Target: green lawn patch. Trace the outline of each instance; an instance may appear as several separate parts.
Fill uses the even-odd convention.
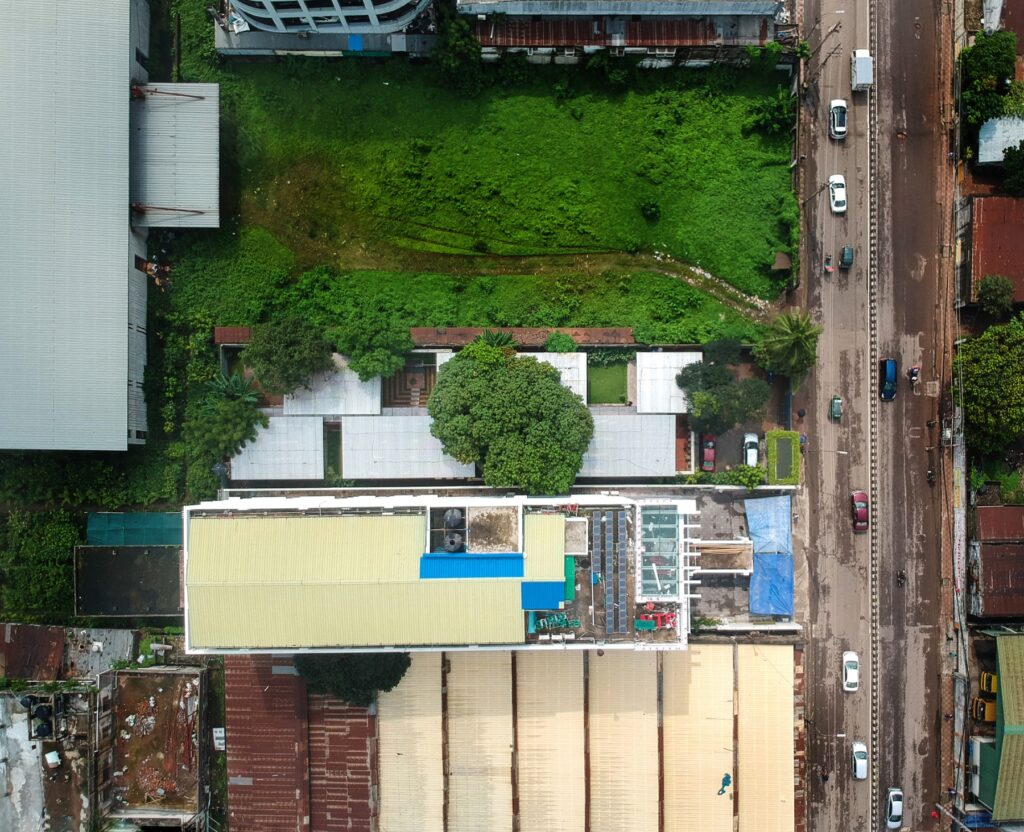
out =
[[[794,431],[773,430],[766,433],[767,462],[767,480],[769,485],[799,485],[801,460],[800,447],[800,434]]]
[[[625,403],[627,395],[627,364],[615,364],[608,366],[589,366],[587,370],[587,380],[588,400],[589,404],[620,404]]]

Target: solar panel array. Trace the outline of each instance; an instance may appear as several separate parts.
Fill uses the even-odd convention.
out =
[[[612,525],[613,515],[609,512],[604,512],[602,516],[602,529],[604,544],[604,557],[605,617],[606,633],[615,633],[614,616],[614,577],[615,555],[613,547],[613,530]]]
[[[604,609],[605,629],[607,634],[628,634],[628,611],[627,594],[628,560],[627,522],[625,511],[596,511],[591,513],[591,526],[593,530],[593,552],[591,566],[593,586],[602,581],[604,588]]]
[[[627,634],[627,614],[628,610],[626,596],[627,564],[628,551],[626,537],[626,515],[625,511],[618,511],[617,516],[617,525],[618,537],[617,541],[618,585],[618,596],[619,602],[617,611],[618,625],[618,633]]]

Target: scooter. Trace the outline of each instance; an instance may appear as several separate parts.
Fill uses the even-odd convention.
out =
[[[834,269],[832,265],[832,257],[831,253],[825,254],[824,265],[824,272],[829,274],[833,273]]]
[[[912,366],[909,371],[909,377],[912,387],[916,390],[919,382],[920,372],[920,366]]]
[[[905,586],[907,579],[907,573],[903,570],[899,570],[897,577],[897,583],[899,587]]]
[[[930,484],[934,484],[936,479],[936,475],[934,469],[930,468],[927,471],[927,479]]]

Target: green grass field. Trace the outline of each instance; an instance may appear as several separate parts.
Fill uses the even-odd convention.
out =
[[[593,404],[620,404],[625,402],[627,394],[627,364],[613,364],[608,366],[588,366],[587,373],[588,403]]]

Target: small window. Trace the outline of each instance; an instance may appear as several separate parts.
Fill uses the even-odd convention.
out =
[[[137,439],[143,440],[147,439],[147,431],[143,430],[137,430],[134,432],[136,440]]]
[[[140,271],[146,273],[148,264],[147,260],[140,256],[136,255],[134,259],[135,261],[135,269]]]
[[[148,70],[148,56],[139,49],[137,47],[135,50],[135,59],[138,64],[144,68]]]

